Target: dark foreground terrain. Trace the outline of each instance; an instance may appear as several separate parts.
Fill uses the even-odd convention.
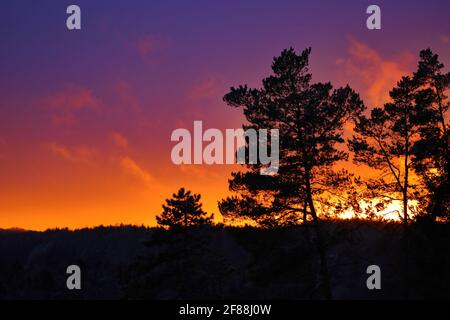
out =
[[[102,227],[74,231],[56,230],[42,232],[0,231],[0,299],[246,299],[319,299],[324,298],[318,290],[318,260],[312,230],[302,226],[289,228],[266,230],[250,228],[204,227],[178,232],[168,232],[156,229],[123,226],[119,227]],[[328,222],[323,225],[326,237],[327,255],[331,277],[333,295],[334,299],[357,299],[450,298],[450,225],[412,225],[408,242],[403,241],[401,225],[392,223],[388,224],[369,222],[348,221],[344,222]],[[82,273],[82,289],[69,291],[66,287],[66,267],[74,264],[80,266]],[[367,266],[374,264],[381,268],[381,290],[367,290]]]

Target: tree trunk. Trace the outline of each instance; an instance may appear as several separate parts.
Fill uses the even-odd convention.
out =
[[[308,203],[306,199],[305,200],[303,206],[303,223],[306,227],[307,225],[307,209]]]
[[[327,300],[331,300],[332,298],[330,279],[326,254],[323,242],[323,238],[322,231],[320,227],[319,222],[313,201],[312,197],[311,186],[308,176],[306,179],[306,187],[307,199],[308,205],[310,209],[310,213],[313,219],[313,225],[316,235],[316,246],[319,254],[320,264],[320,272],[322,284],[325,296]]]
[[[435,89],[437,94],[438,100],[438,105],[440,120],[442,126],[443,134],[444,146],[445,144],[444,150],[445,164],[447,177],[447,181],[449,181],[450,179],[450,158],[448,144],[449,146],[449,139],[448,132],[445,121],[443,105],[442,104],[442,97],[440,91],[435,84]]]
[[[408,210],[408,198],[409,176],[409,168],[408,164],[409,156],[409,143],[408,116],[408,112],[409,111],[405,110],[405,148],[404,171],[405,171],[404,178],[404,182],[402,190],[403,202],[403,221],[404,235],[403,233],[404,257],[403,265],[404,291],[405,299],[408,299],[409,292],[408,288],[409,284],[409,245]]]
[[[403,191],[403,223],[405,227],[406,228],[407,228],[408,222],[408,197],[409,177],[408,158],[408,154],[406,151],[405,158],[405,162],[404,167],[405,173]],[[405,147],[408,148],[408,142]]]
[[[438,84],[434,80],[433,85],[437,98],[439,120],[442,130],[444,150],[444,166],[446,183],[449,184],[450,182],[450,161],[449,140],[448,129],[445,122],[444,109],[443,107],[442,94],[441,90],[438,88]],[[430,208],[430,212],[431,219],[434,223],[438,216],[442,214],[442,202],[444,201],[440,191],[440,186],[435,186],[432,196],[432,202]]]

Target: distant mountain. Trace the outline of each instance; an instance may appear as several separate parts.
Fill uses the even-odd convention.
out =
[[[0,232],[5,233],[16,233],[27,232],[28,230],[20,228],[8,228],[6,229],[0,228]]]

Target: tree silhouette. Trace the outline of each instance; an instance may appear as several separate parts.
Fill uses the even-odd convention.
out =
[[[242,107],[248,123],[243,129],[279,129],[280,166],[277,174],[268,176],[260,175],[260,165],[248,165],[246,171],[233,173],[230,182],[230,189],[237,192],[239,196],[230,197],[219,202],[219,210],[226,216],[244,216],[271,224],[286,223],[295,223],[310,216],[316,234],[315,241],[320,257],[321,287],[328,298],[331,298],[328,270],[322,234],[319,225],[318,208],[341,209],[337,201],[331,201],[333,190],[343,191],[352,182],[347,171],[334,172],[332,167],[336,162],[347,159],[348,154],[337,146],[345,141],[342,137],[344,124],[361,113],[364,106],[358,95],[348,86],[334,90],[330,83],[311,83],[312,76],[309,72],[309,57],[311,49],[306,49],[299,55],[291,48],[283,51],[279,57],[275,57],[272,64],[273,75],[265,78],[261,89],[251,89],[246,86],[232,87],[229,93],[224,96],[224,102],[233,107]]]
[[[195,226],[200,225],[211,224],[213,219],[213,214],[209,215],[202,209],[202,205],[200,201],[200,194],[191,194],[191,191],[187,191],[183,188],[180,188],[177,193],[174,193],[171,199],[166,199],[166,204],[162,204],[163,210],[160,216],[156,216],[157,224],[163,228],[172,229]]]
[[[372,110],[370,117],[360,116],[355,129],[356,134],[349,142],[349,147],[354,153],[354,162],[363,163],[382,172],[380,177],[369,179],[365,182],[368,188],[367,197],[379,201],[377,205],[382,210],[386,204],[395,200],[401,200],[403,207],[402,219],[404,228],[403,270],[405,297],[408,297],[409,268],[411,253],[408,223],[412,206],[409,201],[413,199],[420,201],[424,199],[424,190],[428,189],[429,209],[434,217],[442,213],[443,207],[448,206],[448,135],[444,116],[449,104],[443,103],[446,98],[444,92],[450,86],[450,75],[441,73],[443,65],[439,63],[438,57],[429,50],[425,50],[420,53],[420,60],[417,72],[412,76],[404,76],[390,92],[391,102]],[[426,189],[415,178],[410,177],[414,173],[420,175],[425,183]],[[424,209],[418,207],[417,213]]]
[[[416,81],[408,76],[404,76],[390,93],[393,102],[385,104],[382,108],[377,107],[372,110],[369,118],[361,115],[355,128],[356,135],[349,141],[349,147],[354,153],[354,162],[358,164],[362,163],[381,171],[381,175],[376,178],[368,179],[366,183],[369,191],[368,198],[379,200],[379,209],[385,208],[386,204],[399,199],[403,205],[403,211],[402,220],[406,227],[409,217],[408,208],[410,199],[418,196],[410,177],[413,159],[412,148],[419,135],[421,126],[425,120],[423,103],[418,103],[417,92],[418,85]]]
[[[450,104],[445,93],[450,87],[450,72],[445,73],[441,70],[445,67],[439,60],[438,55],[433,53],[430,49],[420,51],[420,59],[417,72],[413,75],[419,86],[419,91],[420,97],[429,115],[428,120],[421,129],[421,137],[414,145],[413,152],[415,156],[413,165],[416,171],[424,181],[429,191],[427,209],[433,220],[439,216],[449,218],[450,214],[450,149],[449,124],[445,114],[449,111]]]

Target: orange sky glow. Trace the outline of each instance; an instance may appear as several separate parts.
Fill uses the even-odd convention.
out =
[[[241,111],[229,107],[221,100],[231,86],[246,84],[259,87],[261,79],[269,75],[272,58],[291,44],[298,52],[311,45],[311,70],[314,81],[330,81],[336,87],[348,84],[360,94],[368,108],[381,105],[389,99],[389,91],[403,75],[410,74],[416,67],[418,51],[433,44],[446,66],[450,66],[450,46],[439,32],[431,35],[425,30],[415,34],[422,42],[400,37],[409,27],[406,20],[393,35],[373,35],[366,30],[356,32],[361,21],[350,18],[331,31],[318,23],[324,19],[307,20],[310,26],[297,25],[299,31],[280,35],[272,29],[266,33],[258,31],[265,26],[249,27],[241,34],[243,22],[236,18],[235,25],[224,31],[223,22],[201,15],[194,21],[189,34],[179,25],[162,32],[166,26],[164,21],[152,21],[139,13],[122,13],[127,24],[135,23],[144,31],[138,32],[119,23],[125,30],[114,26],[113,19],[92,8],[99,16],[85,32],[75,35],[57,31],[51,21],[36,30],[41,42],[37,43],[20,27],[10,22],[11,35],[4,44],[12,50],[0,59],[11,62],[3,68],[9,76],[7,80],[3,74],[0,84],[0,228],[21,228],[34,230],[61,227],[78,228],[104,225],[131,224],[153,226],[164,201],[181,186],[201,194],[205,210],[214,213],[217,221],[221,221],[216,202],[228,195],[228,177],[239,165],[173,165],[169,154],[175,143],[170,141],[170,133],[177,128],[192,129],[194,120],[202,120],[205,128],[239,128],[244,121]],[[337,166],[363,176],[370,176],[375,173],[366,167],[346,162]],[[290,24],[303,23],[301,18],[275,16],[290,30]],[[346,138],[351,136],[352,127],[349,123],[345,129]],[[386,17],[386,24],[405,20]],[[400,209],[396,203],[385,211]],[[354,17],[360,13],[351,11],[348,15]],[[221,15],[218,9],[210,15]],[[277,14],[268,9],[266,15]],[[209,22],[211,30],[203,28]],[[318,9],[309,13],[319,15]]]

